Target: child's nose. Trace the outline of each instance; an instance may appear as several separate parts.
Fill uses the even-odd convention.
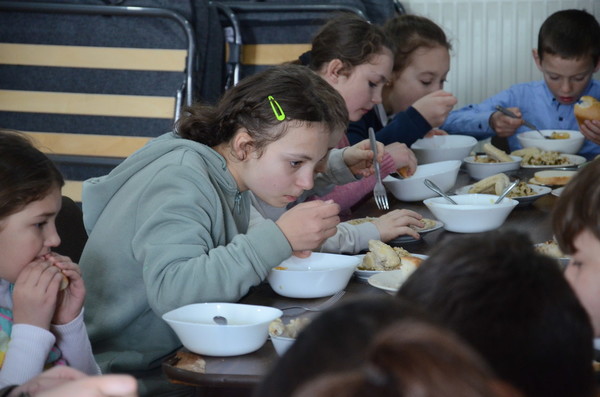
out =
[[[570,79],[564,79],[561,85],[561,89],[563,94],[570,94],[572,87],[572,83],[568,80]]]
[[[303,189],[304,190],[308,190],[312,188],[314,184],[314,173],[302,173],[304,174],[298,176],[297,183],[297,185]],[[317,172],[316,169],[315,167],[315,172]]]
[[[60,245],[61,241],[60,236],[59,236],[55,227],[52,227],[48,229],[48,232],[45,241],[45,245],[51,247],[56,247]]]

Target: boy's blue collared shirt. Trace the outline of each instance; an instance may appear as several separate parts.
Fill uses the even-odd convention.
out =
[[[535,81],[515,85],[487,99],[479,104],[469,105],[450,113],[445,124],[440,128],[450,133],[472,135],[478,139],[482,139],[493,136],[495,132],[489,127],[488,119],[495,110],[496,105],[507,107],[519,107],[524,118],[540,129],[580,130],[574,115],[574,105],[562,105],[554,98],[544,81]],[[584,156],[589,159],[600,154],[600,146],[586,139],[578,154]],[[589,95],[600,99],[600,81],[592,80],[581,96]],[[511,151],[521,148],[515,135],[508,138]],[[516,133],[520,133],[530,129],[522,125]]]

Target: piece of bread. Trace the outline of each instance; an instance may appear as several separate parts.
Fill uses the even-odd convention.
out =
[[[487,143],[483,145],[483,149],[486,154],[491,158],[500,162],[510,162],[514,161],[512,157],[510,156],[505,152],[500,149],[497,148],[490,143]]]
[[[575,116],[579,125],[580,125],[586,120],[600,120],[600,101],[593,97],[589,96],[582,96],[579,101],[575,104],[574,109]]]
[[[522,157],[524,158],[528,156],[532,156],[537,155],[541,153],[541,149],[540,149],[536,147],[526,147],[528,148],[524,148],[516,150],[512,152],[511,151],[511,155]]]
[[[575,175],[576,171],[556,170],[543,170],[534,173],[534,179],[537,183],[545,185],[566,185],[571,179]]]
[[[499,173],[485,178],[481,180],[476,183],[469,189],[468,193],[500,194],[502,193],[504,189],[510,182],[510,181],[507,175],[503,173]]]
[[[407,173],[409,173],[409,167],[407,166],[402,167],[397,169],[397,173],[401,175],[403,178],[407,178],[411,176]]]
[[[206,363],[204,359],[200,356],[196,354],[183,351],[178,351],[175,356],[176,362],[174,366],[177,368],[183,369],[194,372],[201,373],[205,373],[205,369]]]
[[[61,291],[65,290],[69,285],[69,279],[63,274],[62,273],[62,278],[59,289]]]

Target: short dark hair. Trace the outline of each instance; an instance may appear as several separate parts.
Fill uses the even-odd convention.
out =
[[[584,10],[572,9],[568,9],[555,12],[544,21],[540,28],[538,36],[538,56],[541,61],[545,54],[556,55],[565,59],[580,59],[589,57],[595,66],[600,58],[600,25],[594,16]]]
[[[508,230],[490,232],[447,239],[434,248],[427,259],[400,288],[398,296],[420,305],[443,325],[448,327],[473,346],[487,361],[499,377],[521,390],[528,396],[593,396],[595,388],[593,370],[590,363],[593,359],[593,330],[588,315],[572,290],[555,260],[536,252],[528,236],[520,232]]]
[[[565,187],[554,207],[552,218],[552,224],[555,238],[562,252],[569,254],[575,253],[574,241],[578,234],[587,229],[600,241],[600,159],[596,159],[579,171]]]
[[[304,329],[286,353],[263,379],[254,392],[254,396],[289,397],[302,384],[326,372],[351,370],[364,363],[367,357],[368,346],[378,332],[397,321],[407,318],[429,321],[428,317],[411,304],[389,296],[365,297],[345,302],[321,314]]]
[[[24,134],[17,131],[0,130],[0,220],[19,211],[30,203],[42,199],[54,188],[61,188],[64,184],[63,177],[55,165],[46,155],[36,148],[31,140]]]

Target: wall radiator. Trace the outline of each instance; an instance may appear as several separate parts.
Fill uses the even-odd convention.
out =
[[[444,29],[453,47],[451,54],[451,67],[445,88],[458,98],[457,108],[470,103],[477,103],[513,84],[543,78],[532,59],[531,50],[537,47],[537,35],[541,24],[549,15],[558,10],[571,8],[584,9],[600,20],[600,0],[402,0],[408,13],[420,15],[430,18]],[[600,79],[600,73],[596,73],[595,78]]]

